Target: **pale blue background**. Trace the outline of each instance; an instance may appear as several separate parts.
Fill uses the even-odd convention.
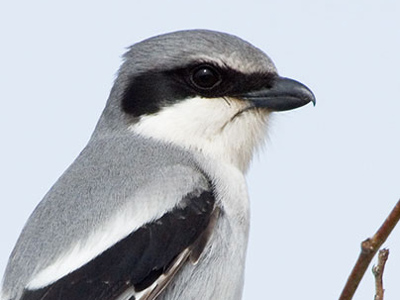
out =
[[[337,299],[347,277],[359,252],[359,242],[374,233],[400,196],[400,2],[396,0],[370,1],[318,0],[284,1],[73,1],[61,3],[54,1],[1,1],[0,6],[0,85],[1,89],[0,128],[1,143],[0,152],[0,274],[4,270],[7,258],[26,219],[45,193],[85,145],[103,108],[126,46],[151,36],[180,29],[205,28],[233,33],[251,42],[268,53],[273,59],[281,74],[304,82],[316,93],[317,107],[308,106],[291,112],[276,114],[266,148],[254,162],[248,178],[252,204],[252,228],[248,256],[244,299]],[[386,245],[391,251],[385,275],[386,299],[400,299],[400,229],[396,229]],[[373,299],[374,287],[369,270],[355,299]]]

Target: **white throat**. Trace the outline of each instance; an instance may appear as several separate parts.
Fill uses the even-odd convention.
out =
[[[230,98],[206,98],[196,97],[189,99],[183,100],[178,103],[164,108],[155,114],[141,117],[139,121],[131,126],[131,130],[140,135],[171,143],[192,151],[198,151],[213,159],[233,165],[243,172],[247,170],[253,155],[254,150],[260,145],[265,138],[268,115],[266,111],[251,109],[241,113],[249,104],[243,101]]]

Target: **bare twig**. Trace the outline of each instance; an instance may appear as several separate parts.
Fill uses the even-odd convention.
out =
[[[365,240],[361,245],[361,252],[356,263],[354,267],[338,300],[351,300],[361,280],[371,261],[378,250],[381,246],[386,240],[389,235],[398,222],[400,218],[400,199],[385,221],[372,238]]]
[[[385,265],[389,255],[389,250],[387,249],[383,249],[379,251],[378,258],[378,264],[375,266],[373,266],[372,271],[374,275],[375,279],[375,285],[376,291],[375,295],[374,300],[384,300],[384,296],[383,279],[382,280]]]

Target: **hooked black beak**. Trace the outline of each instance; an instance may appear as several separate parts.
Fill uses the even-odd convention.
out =
[[[278,76],[272,80],[270,87],[255,91],[253,91],[240,95],[240,98],[249,101],[254,108],[265,108],[274,111],[284,111],[294,109],[305,105],[311,102],[315,105],[316,101],[315,97],[311,90],[301,83],[291,79]]]

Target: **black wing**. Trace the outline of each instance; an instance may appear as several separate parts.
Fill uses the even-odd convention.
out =
[[[133,300],[144,299],[148,300],[156,298],[179,270],[189,257],[196,261],[204,248],[216,219],[218,211],[215,207],[215,199],[213,193],[208,190],[187,195],[177,207],[153,222],[146,224],[83,266],[53,283],[43,288],[35,290],[25,290],[21,300],[102,300],[126,299]]]

